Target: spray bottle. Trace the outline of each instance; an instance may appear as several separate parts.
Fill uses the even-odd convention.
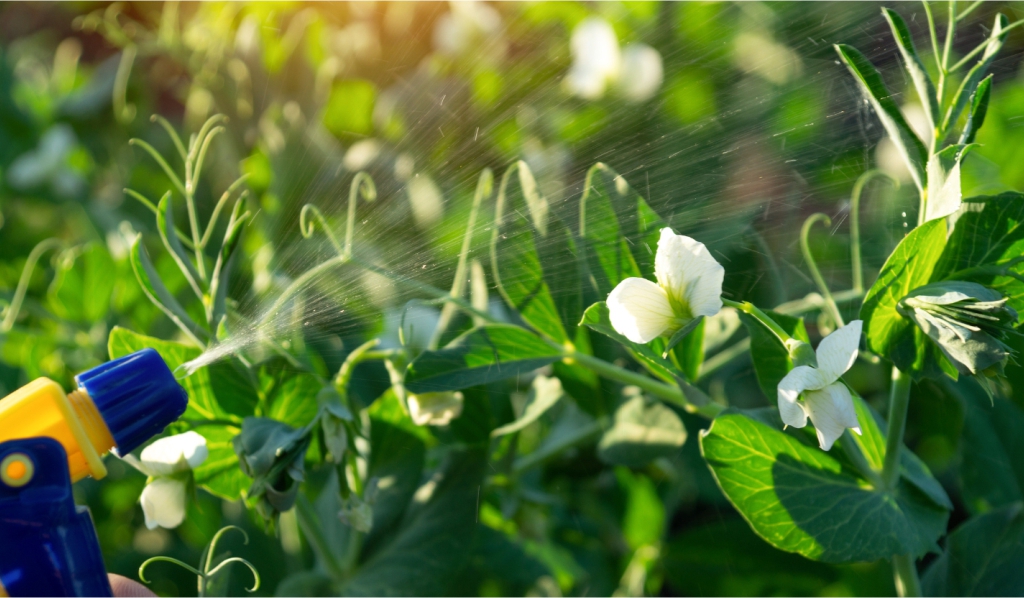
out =
[[[0,596],[112,596],[98,541],[88,509],[75,505],[70,484],[88,476],[101,480],[108,473],[101,458],[109,451],[120,457],[134,450],[181,416],[187,407],[187,395],[159,354],[154,349],[145,349],[76,375],[78,388],[66,394],[58,383],[41,377],[0,400]]]

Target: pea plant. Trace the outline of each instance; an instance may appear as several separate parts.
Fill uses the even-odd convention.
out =
[[[954,64],[951,47],[957,24],[979,4],[958,13],[953,2],[941,46],[931,10],[925,4],[935,67],[925,65],[906,23],[895,10],[882,9],[929,124],[926,139],[915,133],[873,64],[853,46],[834,48],[903,158],[919,196],[917,218],[866,287],[858,215],[861,193],[879,172],[864,172],[852,190],[849,230],[853,279],[849,290],[832,291],[819,271],[808,241],[811,229],[829,217],[814,213],[804,224],[799,242],[818,293],[768,309],[723,294],[724,267],[704,244],[672,228],[623,177],[606,164],[594,164],[572,209],[548,201],[526,162],[515,162],[497,180],[488,169],[479,175],[451,284],[446,290],[391,269],[360,248],[355,235],[360,205],[377,200],[373,180],[363,172],[352,177],[344,227],[312,204],[301,210],[301,242],[328,248],[332,255],[296,277],[255,315],[243,313],[227,293],[240,241],[253,215],[245,209],[244,176],[225,188],[204,226],[198,220],[194,191],[223,118],[213,116],[187,143],[161,118],[177,154],[170,161],[145,142],[132,141],[157,163],[174,185],[159,202],[128,191],[154,213],[161,252],[172,257],[194,298],[184,305],[152,264],[141,234],[131,246],[131,265],[147,297],[179,327],[183,342],[157,339],[117,327],[108,337],[111,358],[153,346],[183,377],[191,405],[172,432],[202,435],[206,448],[166,459],[176,467],[161,471],[144,458],[140,469],[181,496],[174,500],[149,489],[147,520],[181,523],[189,483],[228,500],[242,499],[272,529],[292,509],[319,567],[288,588],[305,593],[425,594],[438,592],[471,556],[479,522],[499,531],[524,503],[537,465],[596,443],[596,456],[626,476],[695,442],[720,491],[757,535],[776,548],[829,564],[890,560],[899,595],[1011,592],[1024,529],[1019,503],[998,498],[986,469],[963,484],[973,516],[947,534],[953,502],[922,460],[903,444],[911,396],[924,410],[937,393],[962,398],[977,417],[988,418],[1006,392],[1003,367],[1013,359],[1024,295],[1024,193],[962,197],[960,170],[985,119],[992,94],[990,67],[1015,24],[998,14],[985,41]],[[406,309],[440,306],[435,326],[424,335],[401,324],[399,346],[382,346],[379,333],[353,348],[333,372],[303,340],[303,323],[319,316],[303,298],[319,283],[371,273],[418,297]],[[758,385],[774,405],[742,409],[704,383],[707,373],[741,357],[752,361]],[[645,593],[660,573],[661,530],[631,538],[619,592]],[[891,369],[888,410],[880,414],[844,379],[857,362]],[[387,390],[368,403],[355,399],[351,384],[368,367],[387,373]],[[732,339],[742,325],[748,336],[706,358],[714,337]],[[558,415],[545,438],[530,437],[531,424]],[[189,227],[178,228],[172,213],[183,201]],[[973,441],[1002,451],[997,432]],[[929,565],[920,577],[919,561],[931,553]]]

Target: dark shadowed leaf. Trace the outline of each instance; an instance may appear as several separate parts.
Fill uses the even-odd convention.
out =
[[[409,366],[405,379],[405,386],[410,392],[418,393],[455,390],[508,378],[545,366],[561,358],[561,351],[530,331],[516,326],[495,324],[475,328],[457,338],[444,348],[436,351],[425,351]]]
[[[1018,502],[992,512],[976,516],[957,528],[946,540],[946,550],[928,569],[922,579],[922,588],[924,596],[1024,596],[1024,528],[1024,505]]]

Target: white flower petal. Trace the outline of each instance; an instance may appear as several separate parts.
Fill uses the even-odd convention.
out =
[[[611,324],[616,331],[635,343],[645,344],[655,339],[673,325],[675,318],[666,293],[662,287],[648,280],[634,277],[621,281],[610,293],[607,300]]]
[[[185,518],[186,504],[186,482],[177,479],[164,477],[158,477],[148,484],[143,491],[140,498],[140,502],[144,512],[147,529],[162,527],[170,529],[179,526]]]
[[[805,427],[807,415],[798,402],[801,393],[810,390],[818,390],[826,386],[830,383],[821,372],[811,366],[798,366],[789,372],[778,385],[778,403],[782,420],[787,425],[799,428]]]
[[[722,307],[721,295],[724,276],[724,269],[712,256],[703,244],[687,236],[675,234],[670,228],[662,228],[655,260],[655,272],[658,282],[670,295],[674,300],[687,304],[693,316],[712,316],[718,313]]]
[[[804,406],[815,427],[821,450],[829,450],[837,439],[842,436],[846,428],[851,428],[859,434],[861,433],[850,392],[846,386],[841,383],[834,383],[821,390],[810,391],[805,394]]]
[[[429,425],[440,426],[447,425],[461,414],[464,400],[462,393],[458,392],[434,392],[432,393],[412,394],[408,395],[408,405],[411,419],[418,425]]]
[[[862,320],[855,320],[835,331],[822,340],[816,351],[819,370],[828,378],[830,382],[834,382],[848,370],[854,363],[858,354],[859,347],[862,330]]]
[[[147,446],[140,455],[140,459],[146,470],[154,475],[168,475],[196,468],[208,457],[208,451],[205,438],[193,430],[185,433],[160,439]]]

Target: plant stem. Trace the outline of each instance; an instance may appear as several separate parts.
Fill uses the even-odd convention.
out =
[[[753,317],[759,321],[775,335],[784,346],[792,339],[774,320],[750,302],[738,302],[724,298],[722,298],[723,304],[732,307]]]
[[[56,238],[50,238],[42,241],[35,246],[28,256],[13,297],[2,322],[0,326],[0,332],[9,332],[13,327],[19,313],[26,294],[31,277],[37,263],[44,253],[52,248],[58,248],[63,246],[63,241]]]
[[[886,447],[882,475],[882,482],[886,489],[895,489],[900,477],[900,452],[902,447],[912,380],[910,374],[903,372],[893,366],[888,421]]]
[[[887,179],[898,189],[900,182],[880,170],[872,169],[862,174],[855,183],[851,195],[850,221],[851,235],[851,259],[853,283],[853,291],[860,293],[864,293],[863,272],[861,254],[861,242],[859,220],[859,210],[862,193],[865,186],[875,177],[883,177]]]
[[[634,385],[659,398],[678,405],[688,412],[712,418],[726,408],[716,403],[711,403],[698,407],[689,401],[682,390],[677,386],[664,383],[637,372],[630,371],[587,354],[573,351],[566,351],[566,357],[574,360],[581,365],[604,377],[624,383]]]
[[[813,278],[827,305],[837,328],[842,328],[845,324],[837,305],[821,273],[811,252],[808,239],[810,230],[816,222],[823,221],[826,227],[831,227],[831,219],[823,213],[815,213],[806,219],[801,229],[800,242],[802,253]]]
[[[898,596],[903,597],[917,597],[922,595],[920,584],[914,558],[910,554],[892,556],[892,563],[894,574],[896,587]]]

